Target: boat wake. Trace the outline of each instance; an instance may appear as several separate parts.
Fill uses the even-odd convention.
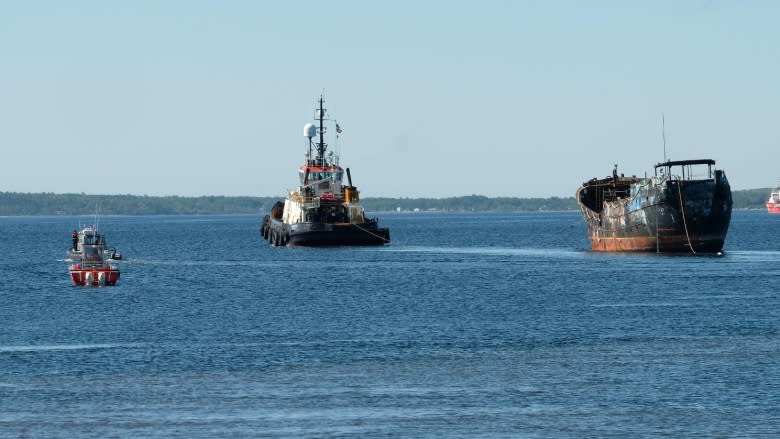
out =
[[[768,250],[761,250],[757,251],[728,251],[726,254],[731,258],[741,260],[756,262],[776,262],[780,261],[780,251]]]
[[[123,344],[74,344],[52,345],[28,345],[6,346],[0,346],[0,353],[31,352],[63,351],[82,350],[112,349],[117,348],[139,347],[142,344],[134,343],[129,343]]]
[[[568,258],[582,257],[584,252],[572,249],[552,249],[530,248],[487,247],[440,247],[412,246],[410,247],[396,247],[384,249],[385,251],[403,253],[423,253],[454,254],[486,255],[489,256],[538,256]]]

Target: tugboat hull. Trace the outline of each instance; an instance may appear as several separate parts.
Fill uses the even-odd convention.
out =
[[[289,225],[266,216],[260,233],[273,245],[278,246],[340,246],[344,245],[361,246],[384,245],[390,241],[389,228],[378,228],[376,221],[370,221],[362,223],[322,223],[306,222]]]
[[[730,186],[723,171],[715,170],[711,178],[697,180],[677,178],[641,178],[616,176],[600,180],[594,179],[583,184],[577,192],[577,198],[587,225],[593,251],[621,252],[717,253],[722,250],[730,223],[732,204]],[[715,164],[707,160],[658,164],[662,166],[698,164]]]

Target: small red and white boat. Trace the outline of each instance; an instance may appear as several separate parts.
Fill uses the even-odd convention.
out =
[[[120,277],[120,270],[115,266],[111,265],[106,262],[103,256],[103,249],[98,245],[87,245],[81,246],[80,262],[69,267],[69,272],[73,286],[114,286]]]
[[[772,191],[769,198],[766,203],[767,210],[770,213],[780,214],[780,190]]]

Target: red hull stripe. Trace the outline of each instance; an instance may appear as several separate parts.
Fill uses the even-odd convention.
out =
[[[324,172],[337,171],[342,169],[341,167],[337,166],[327,166],[323,167],[317,166],[301,166],[300,171],[304,171],[308,169],[311,172]]]
[[[616,252],[633,251],[656,251],[660,246],[660,250],[669,251],[676,248],[680,251],[689,251],[688,239],[684,236],[667,236],[657,240],[653,237],[590,237],[592,251]],[[694,237],[691,237],[691,241],[695,242]]]

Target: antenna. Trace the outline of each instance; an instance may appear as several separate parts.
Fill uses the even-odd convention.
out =
[[[665,131],[665,121],[664,114],[662,111],[662,130],[663,148],[663,152],[664,162],[668,161],[667,160],[666,146]]]

